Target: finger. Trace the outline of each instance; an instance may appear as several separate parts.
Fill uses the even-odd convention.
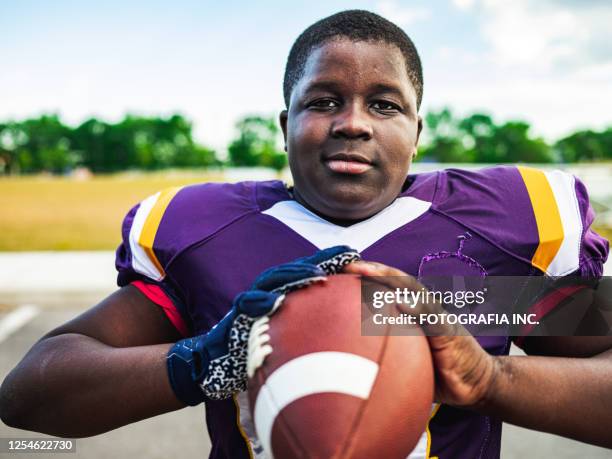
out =
[[[353,274],[358,274],[365,277],[362,281],[362,291],[366,293],[366,298],[371,298],[374,291],[379,290],[388,290],[399,293],[401,298],[404,292],[421,292],[421,300],[406,303],[398,302],[394,306],[402,313],[418,316],[422,316],[431,314],[444,315],[449,314],[440,304],[431,300],[427,295],[428,289],[415,278],[398,269],[380,263],[368,261],[357,261],[346,266],[342,272]],[[441,320],[437,322],[425,321],[421,327],[428,335],[439,336],[469,335],[468,331],[462,326],[456,323],[450,324]]]
[[[278,266],[268,269],[258,276],[251,288],[254,290],[262,290],[270,292],[288,286],[299,286],[301,282],[307,280],[311,282],[321,278],[326,278],[326,272],[314,264],[298,263],[288,263],[283,265]]]
[[[352,263],[345,268],[345,272],[353,274],[359,274],[369,278],[368,280],[379,284],[387,288],[393,289],[400,288],[406,288],[410,290],[420,290],[425,288],[416,278],[398,269],[379,263],[369,261],[365,262],[358,262]]]
[[[396,303],[397,309],[403,313],[419,317],[419,324],[428,336],[448,336],[471,335],[457,320],[451,320],[448,318],[454,314],[446,310],[442,305],[427,295],[428,291],[423,289],[423,293],[418,302],[409,304],[401,303]]]
[[[278,300],[283,295],[260,290],[250,290],[240,294],[235,301],[235,305],[238,311],[252,318],[264,316],[273,310]]]
[[[394,276],[396,277],[407,276],[409,275],[400,270],[377,262],[369,261],[362,261],[353,262],[344,267],[343,272],[354,274],[359,274],[365,276],[386,276],[390,277]]]
[[[363,276],[376,276],[377,271],[377,267],[372,264],[373,263],[362,261],[355,261],[345,266],[342,270],[343,273],[360,275]]]

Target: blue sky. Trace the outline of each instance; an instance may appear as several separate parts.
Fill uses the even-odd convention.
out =
[[[287,2],[189,1],[110,1],[101,2],[38,1],[0,2],[0,55],[3,61],[0,77],[0,120],[17,119],[50,112],[59,113],[66,123],[76,124],[93,115],[112,121],[120,119],[126,112],[160,115],[179,112],[193,120],[197,140],[222,150],[234,133],[234,122],[242,115],[252,113],[275,114],[283,108],[282,77],[286,56],[295,37],[312,22],[335,12],[350,8],[363,8],[379,13],[398,24],[413,38],[423,60],[425,84],[422,112],[448,105],[461,115],[480,109],[491,113],[500,121],[519,118],[532,122],[535,133],[551,140],[578,128],[612,126],[612,29],[612,2],[597,0],[541,0],[331,1]]]

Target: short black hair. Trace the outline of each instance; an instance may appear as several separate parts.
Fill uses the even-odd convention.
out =
[[[307,59],[315,49],[332,40],[340,38],[346,38],[352,41],[378,41],[397,46],[404,57],[408,76],[416,91],[417,99],[417,110],[421,105],[423,91],[423,78],[420,57],[412,41],[404,31],[395,24],[380,16],[371,12],[363,10],[347,10],[335,14],[318,21],[303,31],[293,44],[288,57],[284,76],[283,89],[285,104],[288,109],[292,90],[303,75]]]

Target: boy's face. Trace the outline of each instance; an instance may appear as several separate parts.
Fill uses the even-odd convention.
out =
[[[389,205],[400,192],[416,150],[422,124],[417,112],[417,95],[407,75],[403,55],[395,46],[380,42],[358,42],[342,39],[329,42],[313,51],[307,61],[304,74],[292,91],[289,110],[281,113],[280,120],[287,147],[290,168],[294,179],[296,199],[311,209],[333,221],[346,222],[368,218]]]

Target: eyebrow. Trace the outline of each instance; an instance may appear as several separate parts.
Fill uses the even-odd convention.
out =
[[[304,92],[306,93],[319,90],[329,90],[333,91],[339,89],[341,85],[334,81],[330,80],[323,80],[321,81],[316,81],[310,84],[306,87]],[[405,99],[403,92],[397,87],[393,85],[382,83],[377,83],[369,88],[371,92],[379,94],[380,93],[386,93],[395,94],[403,100]]]
[[[304,91],[306,93],[313,91],[320,90],[337,90],[340,85],[334,81],[323,80],[321,81],[316,81],[312,83],[308,84]]]
[[[403,99],[404,99],[404,95],[402,91],[397,87],[393,85],[390,85],[382,83],[374,84],[371,88],[373,93],[389,93],[394,94]]]

